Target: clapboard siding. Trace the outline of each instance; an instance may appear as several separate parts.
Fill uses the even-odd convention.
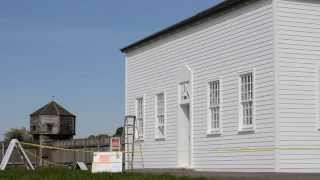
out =
[[[279,115],[278,132],[278,140],[279,146],[286,147],[311,147],[320,146],[320,133],[317,129],[319,121],[319,104],[318,100],[319,92],[319,80],[320,48],[320,2],[316,0],[278,0],[276,5],[277,9],[276,16],[277,29],[276,33],[277,43],[278,85],[278,111]],[[289,150],[279,150],[279,171],[286,172],[320,172],[320,150],[301,150],[297,151]]]
[[[178,107],[177,86],[177,73],[184,64],[188,64],[193,72],[192,133],[193,140],[192,153],[192,167],[198,170],[233,171],[274,171],[275,157],[274,152],[251,152],[214,153],[215,148],[269,147],[274,146],[275,140],[275,120],[274,110],[275,106],[274,85],[273,36],[272,0],[260,0],[244,3],[238,7],[215,16],[189,28],[130,52],[126,54],[126,113],[130,115],[135,114],[135,99],[141,96],[145,97],[145,138],[141,145],[143,152],[144,168],[177,168],[177,162],[177,113]],[[255,76],[256,117],[256,132],[251,134],[238,134],[238,80],[239,72],[254,70]],[[222,96],[223,102],[222,107],[223,135],[214,137],[207,136],[207,94],[208,82],[218,76],[222,81]],[[167,128],[165,141],[155,141],[154,97],[156,93],[165,91],[166,104]],[[137,161],[135,168],[141,168],[141,164]],[[136,149],[140,149],[138,144]],[[137,160],[142,158],[137,156]]]

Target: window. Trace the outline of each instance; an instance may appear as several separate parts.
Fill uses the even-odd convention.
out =
[[[143,139],[144,129],[144,108],[143,97],[139,98],[137,98],[136,101],[136,114],[137,120],[136,118],[137,122],[136,120],[137,126],[137,139]]]
[[[253,102],[254,98],[254,94],[253,89],[254,91],[253,73],[248,73],[240,75],[240,86],[241,90],[240,97],[240,103],[241,109],[240,113],[241,129],[243,130],[248,129],[246,128],[252,129],[254,124],[254,106]]]
[[[156,113],[156,138],[164,138],[165,136],[165,98],[164,93],[160,93],[156,95],[156,109],[155,107]]]
[[[53,124],[49,123],[46,124],[47,132],[52,132],[53,128]]]
[[[209,133],[217,133],[219,132],[221,128],[221,124],[220,119],[221,121],[220,104],[221,99],[220,96],[220,84],[219,80],[208,83],[210,84],[209,85],[209,129]]]
[[[180,83],[180,97],[181,95],[180,99],[181,103],[188,102],[190,99],[190,85],[189,81],[184,82]]]

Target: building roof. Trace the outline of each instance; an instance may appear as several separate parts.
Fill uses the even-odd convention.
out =
[[[75,115],[71,113],[63,107],[56,102],[55,101],[51,101],[46,105],[42,107],[30,115],[31,116],[47,115],[64,116],[75,116]]]
[[[172,32],[185,27],[198,21],[208,17],[219,12],[227,9],[233,5],[243,2],[243,0],[225,0],[220,3],[211,7],[210,8],[199,13],[186,19],[166,28],[162,30],[133,43],[121,49],[121,52],[125,53],[129,50],[135,49],[142,45],[155,39],[160,37],[161,36],[169,34]]]

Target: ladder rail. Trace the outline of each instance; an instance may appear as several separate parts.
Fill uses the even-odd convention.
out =
[[[135,133],[136,121],[136,117],[134,117],[133,124],[133,130],[132,135],[133,133],[132,138],[132,153],[133,151],[131,158],[132,161],[131,166],[131,170],[133,170],[134,166],[133,168],[134,164],[132,163],[134,163],[134,159],[135,145],[135,137],[136,131]]]

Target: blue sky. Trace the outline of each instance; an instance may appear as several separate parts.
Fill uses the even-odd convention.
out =
[[[122,124],[124,113],[124,59],[119,49],[131,43],[178,21],[190,16],[215,4],[217,0],[163,0],[159,1],[141,0],[137,1],[127,0],[110,1],[106,0],[56,0],[52,1],[34,0],[22,0],[18,1],[2,0],[0,5],[0,137],[10,127],[28,127],[29,114],[38,108],[47,103],[55,96],[57,101],[77,115],[77,137],[85,137],[90,134],[109,133]]]

